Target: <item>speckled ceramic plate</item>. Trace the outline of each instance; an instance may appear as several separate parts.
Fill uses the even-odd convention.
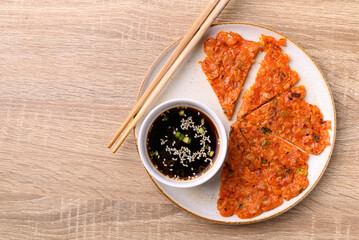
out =
[[[307,91],[305,99],[309,103],[318,105],[324,115],[324,119],[332,121],[332,131],[330,131],[331,145],[324,150],[320,155],[310,155],[308,162],[309,166],[308,172],[309,186],[299,195],[270,211],[265,212],[255,218],[249,219],[241,219],[236,216],[228,217],[222,217],[217,210],[216,206],[220,185],[220,177],[221,171],[213,178],[204,184],[197,187],[186,189],[173,188],[156,181],[152,179],[159,190],[170,200],[175,204],[184,210],[194,215],[204,219],[216,222],[232,224],[239,224],[252,223],[262,221],[278,215],[288,210],[302,200],[315,186],[323,174],[330,159],[334,144],[336,125],[334,102],[327,82],[321,71],[313,60],[301,47],[291,40],[287,38],[287,46],[283,49],[291,58],[290,65],[292,69],[297,71],[300,77],[300,81],[296,85],[305,85]],[[220,31],[232,31],[238,33],[243,37],[248,40],[258,41],[262,33],[263,34],[272,36],[278,39],[285,36],[277,32],[264,27],[249,24],[237,23],[230,23],[212,26],[178,70],[152,105],[148,112],[158,104],[170,99],[179,98],[189,98],[202,102],[208,106],[219,115],[228,132],[233,121],[228,121],[223,113],[220,105],[198,62],[204,59],[205,55],[203,51],[203,40],[216,35]],[[143,93],[180,41],[177,41],[166,49],[158,58],[147,73],[139,92],[139,96]],[[264,53],[259,53],[249,72],[243,88],[246,89],[253,84],[260,62],[264,58]],[[143,119],[137,125],[135,131],[135,137],[137,136]],[[239,100],[233,119],[241,103]]]

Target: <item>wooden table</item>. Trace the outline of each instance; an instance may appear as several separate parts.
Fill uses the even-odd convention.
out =
[[[0,239],[214,239],[359,239],[359,93],[359,38],[359,1],[317,1],[301,0],[296,2],[283,0],[267,1],[232,0],[216,22],[249,22],[275,29],[298,42],[314,59],[322,69],[329,83],[335,99],[338,124],[334,153],[324,176],[312,193],[293,209],[271,220],[261,223],[242,226],[231,226],[216,224],[194,217],[175,206],[158,191],[142,167],[135,146],[132,133],[115,156],[106,148],[106,144],[134,105],[137,92],[145,73],[157,56],[171,43],[185,33],[205,6],[207,1],[178,0],[68,1],[1,1],[0,6],[0,231]]]

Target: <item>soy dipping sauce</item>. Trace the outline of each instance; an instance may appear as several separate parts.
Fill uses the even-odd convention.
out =
[[[207,171],[213,164],[217,156],[217,149],[219,148],[218,133],[211,119],[199,110],[189,107],[175,107],[164,112],[154,121],[147,135],[147,150],[153,165],[164,175],[170,178],[178,180],[189,180],[198,177]]]

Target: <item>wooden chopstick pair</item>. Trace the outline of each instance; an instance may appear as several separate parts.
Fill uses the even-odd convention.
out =
[[[210,2],[186,34],[170,57],[156,76],[153,81],[141,97],[114,136],[108,145],[110,149],[119,137],[119,139],[111,151],[115,153],[138,122],[163,88],[184,60],[189,54],[205,33],[230,0],[211,0]]]

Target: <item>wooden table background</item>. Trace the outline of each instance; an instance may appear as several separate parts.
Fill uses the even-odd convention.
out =
[[[266,222],[242,226],[231,226],[216,224],[194,217],[175,206],[158,191],[145,172],[136,151],[134,139],[132,133],[115,156],[105,147],[108,141],[135,103],[136,94],[147,69],[160,53],[171,43],[185,33],[205,6],[207,1],[178,0],[172,1],[161,0],[43,1],[4,1],[0,3],[0,239],[239,239],[359,239],[359,120],[359,82],[358,78],[359,72],[359,1],[340,1],[332,0],[316,1],[306,0],[292,1],[282,0],[266,1],[232,0],[216,22],[240,21],[257,24],[275,29],[298,42],[314,59],[322,69],[330,85],[335,100],[338,124],[334,153],[324,176],[309,196],[288,212]]]

